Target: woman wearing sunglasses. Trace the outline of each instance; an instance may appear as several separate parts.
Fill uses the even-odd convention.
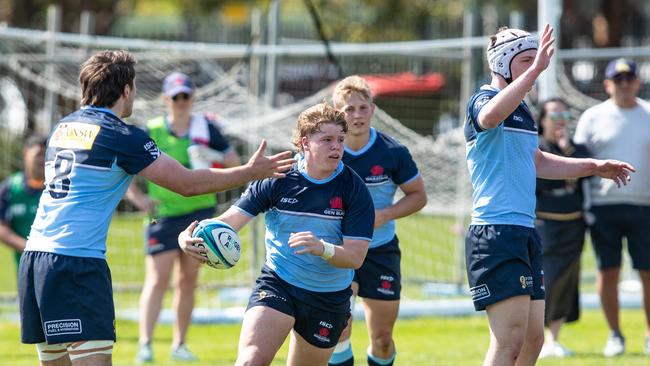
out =
[[[152,218],[145,231],[145,281],[140,299],[139,350],[137,356],[137,362],[153,362],[153,351],[151,345],[154,327],[160,312],[163,298],[169,283],[173,267],[176,262],[173,305],[175,316],[172,344],[171,358],[188,362],[197,358],[185,345],[185,337],[190,324],[200,263],[192,259],[181,251],[177,242],[177,236],[191,221],[214,217],[217,197],[213,194],[185,197],[155,184],[147,182],[147,194],[142,193],[132,184],[126,195],[140,210],[148,212]],[[148,133],[157,143],[161,151],[172,157],[188,168],[232,167],[240,164],[240,157],[221,133],[216,122],[208,115],[192,112],[195,87],[188,75],[176,72],[164,78],[162,98],[168,113],[148,121],[146,127]]]
[[[536,189],[537,204],[536,209],[536,228],[541,238],[544,259],[543,266],[546,295],[545,324],[548,330],[548,335],[540,354],[540,358],[569,356],[574,353],[559,343],[559,332],[564,323],[576,321],[579,317],[579,295],[580,259],[584,241],[586,227],[583,216],[583,198],[582,179],[552,180],[538,178]],[[557,155],[578,158],[590,157],[584,145],[574,144],[569,137],[567,125],[570,121],[571,115],[566,102],[558,97],[548,100],[541,105],[538,122],[539,150]]]

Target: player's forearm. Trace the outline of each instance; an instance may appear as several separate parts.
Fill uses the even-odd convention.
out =
[[[233,205],[227,210],[216,218],[226,223],[232,227],[237,233],[249,222],[254,218],[244,213]]]
[[[188,170],[188,184],[183,189],[183,195],[187,196],[191,196],[215,192],[224,191],[238,187],[254,179],[254,174],[247,165],[223,169],[210,169]]]
[[[333,257],[327,260],[330,264],[336,267],[358,269],[363,264],[368,250],[369,242],[364,240],[355,240],[353,244],[346,240],[343,246],[335,245],[335,253]]]
[[[500,123],[504,120],[517,108],[528,92],[532,88],[539,73],[531,68],[502,90],[483,107],[478,117],[478,121],[481,127],[487,129],[495,128]]]
[[[406,194],[392,205],[384,209],[388,220],[393,220],[408,216],[422,209],[426,205],[427,201],[426,191],[422,190],[422,191],[411,192]]]
[[[550,179],[567,179],[584,177],[593,175],[597,168],[597,162],[593,159],[581,158],[583,159],[565,157],[543,152],[539,152],[539,156],[537,160],[536,169],[537,175],[539,178]]]
[[[24,250],[26,243],[26,239],[19,235],[6,224],[0,224],[0,241],[4,243],[14,249],[21,252]]]
[[[247,164],[236,167],[224,169],[205,169],[191,170],[186,168],[175,160],[162,153],[158,159],[140,172],[141,175],[152,182],[184,196],[191,196],[227,190],[241,185],[255,178],[255,171],[251,164]]]

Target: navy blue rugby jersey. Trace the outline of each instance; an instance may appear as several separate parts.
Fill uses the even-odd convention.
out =
[[[369,141],[363,148],[357,151],[351,150],[346,146],[342,161],[359,175],[365,183],[371,194],[376,209],[382,209],[393,204],[394,196],[399,185],[411,182],[421,175],[412,157],[407,148],[396,140],[371,128]],[[369,247],[374,248],[385,244],[391,241],[395,235],[395,220],[390,220],[380,227],[375,228],[372,241]]]
[[[84,107],[62,119],[55,127],[48,140],[45,162],[45,189],[40,199],[38,211],[27,242],[26,251],[41,251],[81,257],[105,258],[107,232],[113,212],[135,175],[159,157],[160,152],[154,141],[141,129],[125,123],[106,108]]]
[[[352,269],[334,267],[319,256],[307,254],[298,255],[287,244],[291,233],[310,231],[319,238],[333,244],[343,245],[343,238],[371,241],[374,221],[374,209],[371,196],[363,182],[353,170],[341,163],[330,177],[320,180],[310,177],[304,168],[304,159],[299,160],[283,179],[270,178],[252,183],[234,206],[252,217],[265,211],[266,233],[265,237],[266,253],[266,264],[277,273],[280,278],[295,286],[312,291],[321,292],[339,291],[350,286],[354,273]]]

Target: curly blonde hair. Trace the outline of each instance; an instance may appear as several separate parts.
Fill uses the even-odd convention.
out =
[[[347,98],[349,98],[352,93],[359,93],[368,103],[372,104],[373,100],[372,93],[368,84],[363,78],[357,75],[353,75],[345,78],[336,85],[332,95],[332,100],[335,107],[339,108],[344,105]]]
[[[302,138],[320,131],[321,126],[324,124],[334,124],[340,126],[345,134],[346,132],[347,134],[348,128],[344,113],[337,110],[333,107],[326,103],[321,103],[308,108],[299,115],[297,123],[297,127],[294,131],[292,139],[292,143],[299,152],[303,153]]]

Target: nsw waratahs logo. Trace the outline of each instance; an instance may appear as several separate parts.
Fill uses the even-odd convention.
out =
[[[344,215],[344,205],[342,197],[338,196],[333,196],[335,197],[330,198],[329,205],[330,207],[325,209],[324,212],[325,215],[342,216]]]
[[[318,333],[314,333],[314,337],[320,341],[325,343],[330,342],[330,340],[329,336],[333,327],[334,326],[330,323],[323,321],[319,321],[319,326]]]
[[[388,177],[385,173],[385,168],[380,165],[375,165],[370,168],[370,175],[366,176],[365,179],[366,182],[371,183],[381,182],[386,180],[389,178]]]
[[[374,165],[370,170],[371,174],[374,176],[382,175],[384,173],[384,169],[382,166],[378,165]]]

